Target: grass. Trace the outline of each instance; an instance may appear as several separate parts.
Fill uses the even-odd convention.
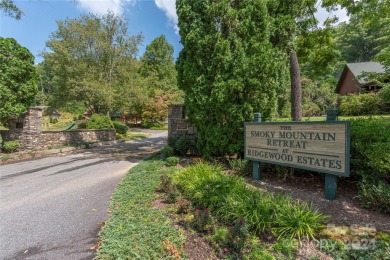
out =
[[[150,135],[149,134],[143,133],[136,130],[130,130],[125,134],[127,135],[119,134],[117,133],[116,135],[117,139],[121,139],[125,141],[129,141],[141,139],[146,138]]]
[[[132,169],[127,174],[117,188],[113,195],[110,205],[111,216],[100,233],[101,244],[97,253],[96,259],[157,259],[172,258],[172,252],[176,252],[184,240],[184,235],[174,227],[171,221],[168,217],[166,211],[153,208],[150,203],[155,199],[155,190],[160,181],[161,170],[164,165],[164,161],[152,160],[143,161]]]
[[[389,123],[390,125],[390,115],[386,114],[388,115],[375,115],[357,116],[339,116],[338,118],[340,121],[347,120],[362,118],[371,118],[369,117],[376,118],[380,118]],[[303,117],[302,120],[303,122],[308,121],[326,121],[326,116],[314,116],[312,117]],[[291,118],[277,118],[272,121],[279,122],[285,122],[292,121]]]

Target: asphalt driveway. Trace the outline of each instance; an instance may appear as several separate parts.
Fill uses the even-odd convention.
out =
[[[166,142],[167,131],[150,131],[151,137],[140,140],[104,147],[99,147],[87,150],[81,153],[64,156],[51,157],[0,166],[0,259],[93,259],[99,230],[104,222],[108,217],[108,204],[112,193],[117,185],[130,168],[134,166],[138,161],[164,146]]]

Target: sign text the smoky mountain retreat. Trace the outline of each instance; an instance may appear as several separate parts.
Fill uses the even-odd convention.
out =
[[[276,164],[342,176],[349,177],[349,122],[345,121],[335,121],[333,122],[295,122],[281,123],[277,122],[253,123],[245,123],[245,159],[249,160]]]

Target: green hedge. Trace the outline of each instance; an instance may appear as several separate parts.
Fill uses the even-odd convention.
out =
[[[378,119],[371,118],[367,119],[359,119],[351,120],[351,177],[358,178],[359,184],[359,196],[362,202],[363,206],[377,209],[384,212],[390,212],[390,193],[390,178],[390,127],[386,125],[383,119]]]
[[[101,116],[97,114],[93,114],[90,119],[86,124],[87,129],[110,129],[114,128],[114,125],[110,117],[106,116]]]
[[[130,128],[126,125],[125,125],[118,121],[113,121],[113,125],[116,131],[116,133],[118,133],[122,135],[125,135],[129,129]]]
[[[365,94],[347,96],[343,97],[342,101],[340,105],[341,114],[350,116],[367,115],[379,114],[382,113],[384,108],[383,101],[379,96],[373,93]]]

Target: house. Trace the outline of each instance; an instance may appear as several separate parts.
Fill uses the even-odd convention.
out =
[[[367,79],[364,74],[367,73],[384,73],[385,69],[380,63],[376,62],[360,62],[358,63],[348,63],[346,64],[338,82],[335,92],[341,95],[346,95],[351,93],[370,92],[376,92],[379,88],[375,83]]]

